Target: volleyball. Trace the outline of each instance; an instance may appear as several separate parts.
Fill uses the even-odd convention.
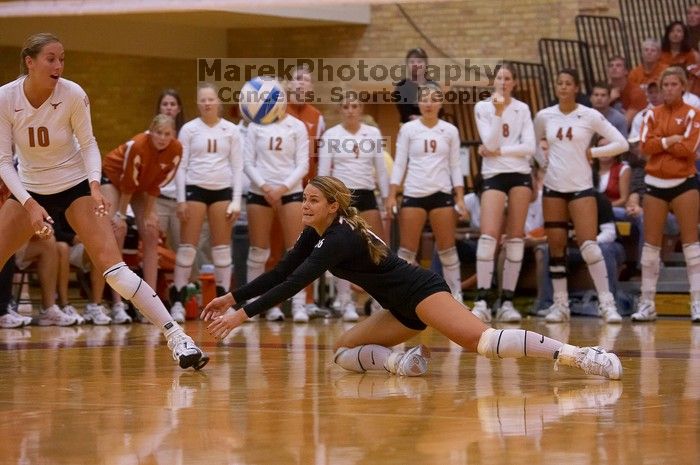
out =
[[[286,99],[284,90],[279,82],[275,78],[261,76],[246,82],[242,88],[239,103],[240,111],[244,118],[250,122],[260,124],[269,124],[274,122],[285,113],[286,107]]]

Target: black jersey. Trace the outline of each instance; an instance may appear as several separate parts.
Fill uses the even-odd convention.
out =
[[[243,307],[243,302],[257,296],[261,297],[244,306],[245,313],[251,317],[293,296],[322,275],[327,270],[338,277],[359,285],[380,303],[383,307],[393,311],[404,311],[415,316],[415,307],[421,300],[434,292],[449,289],[442,279],[431,271],[411,265],[391,252],[377,264],[372,261],[366,239],[340,216],[321,236],[311,227],[306,227],[293,247],[278,264],[275,268],[233,292],[237,308]],[[436,280],[440,280],[436,288]]]

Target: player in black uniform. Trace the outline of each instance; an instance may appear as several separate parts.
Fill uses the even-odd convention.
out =
[[[374,313],[340,336],[336,348],[335,363],[351,371],[381,370],[400,375],[417,376],[427,372],[427,349],[420,345],[404,353],[394,352],[388,348],[410,339],[429,325],[465,348],[493,359],[528,356],[554,359],[559,364],[577,367],[587,372],[618,380],[623,372],[618,356],[598,348],[581,348],[563,343],[529,331],[518,329],[497,330],[488,327],[451,296],[450,289],[441,277],[428,270],[413,266],[396,256],[368,227],[355,208],[350,207],[351,195],[346,186],[336,178],[320,176],[311,180],[304,191],[302,214],[305,228],[295,245],[275,268],[242,287],[211,302],[203,311],[202,318],[211,322],[207,328],[216,338],[223,338],[247,319],[287,299],[323,274],[327,270],[362,287],[386,309]],[[260,297],[244,305],[245,300]]]

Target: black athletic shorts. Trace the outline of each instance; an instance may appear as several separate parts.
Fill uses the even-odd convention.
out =
[[[532,177],[530,174],[514,173],[502,173],[483,180],[483,191],[490,190],[497,190],[502,192],[508,194],[511,189],[515,187],[526,187],[532,190]]]
[[[677,186],[669,188],[661,188],[645,184],[645,195],[649,195],[667,202],[670,202],[680,195],[690,190],[697,190],[699,187],[697,178],[694,176],[686,179],[684,182]]]
[[[402,208],[405,207],[421,208],[429,212],[433,209],[447,207],[454,207],[455,203],[453,195],[442,192],[438,192],[424,197],[412,197],[404,196],[401,204]]]
[[[439,292],[446,292],[450,294],[451,290],[443,278],[431,271],[418,267],[414,267],[416,272],[421,274],[418,284],[412,279],[407,277],[406,282],[414,284],[398,291],[398,294],[404,296],[403,300],[404,304],[394,306],[388,309],[391,314],[401,323],[408,328],[416,330],[423,330],[428,326],[421,321],[416,312],[416,308],[423,300],[432,295]]]
[[[222,201],[226,201],[230,202],[232,199],[232,188],[226,188],[218,190],[213,190],[205,189],[195,185],[186,185],[186,201],[192,201],[204,203],[208,206],[214,203]]]
[[[560,198],[565,200],[568,202],[582,198],[587,197],[596,197],[595,189],[591,188],[580,191],[572,192],[561,192],[550,189],[544,185],[543,190],[543,197],[547,197]]]
[[[91,195],[89,182],[86,180],[64,191],[53,194],[47,194],[47,195],[35,193],[28,191],[32,198],[36,200],[47,212],[51,218],[55,220],[65,214],[65,210],[78,198]],[[12,199],[17,200],[15,196],[11,195]]]
[[[254,204],[268,207],[272,207],[267,201],[263,195],[256,194],[250,191],[247,195],[246,200],[247,204]],[[283,205],[293,202],[302,202],[303,198],[303,192],[299,192],[280,197]]]
[[[352,198],[352,206],[356,208],[360,212],[379,209],[378,208],[375,195],[372,190],[360,189],[351,190]]]

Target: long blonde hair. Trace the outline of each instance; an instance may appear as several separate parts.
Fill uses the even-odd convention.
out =
[[[388,248],[371,230],[368,224],[359,214],[357,209],[351,206],[352,194],[342,181],[334,177],[328,176],[316,176],[308,183],[319,189],[329,203],[337,202],[339,206],[338,213],[350,226],[359,231],[362,236],[366,241],[372,261],[376,264],[379,264],[381,260],[388,256]]]

